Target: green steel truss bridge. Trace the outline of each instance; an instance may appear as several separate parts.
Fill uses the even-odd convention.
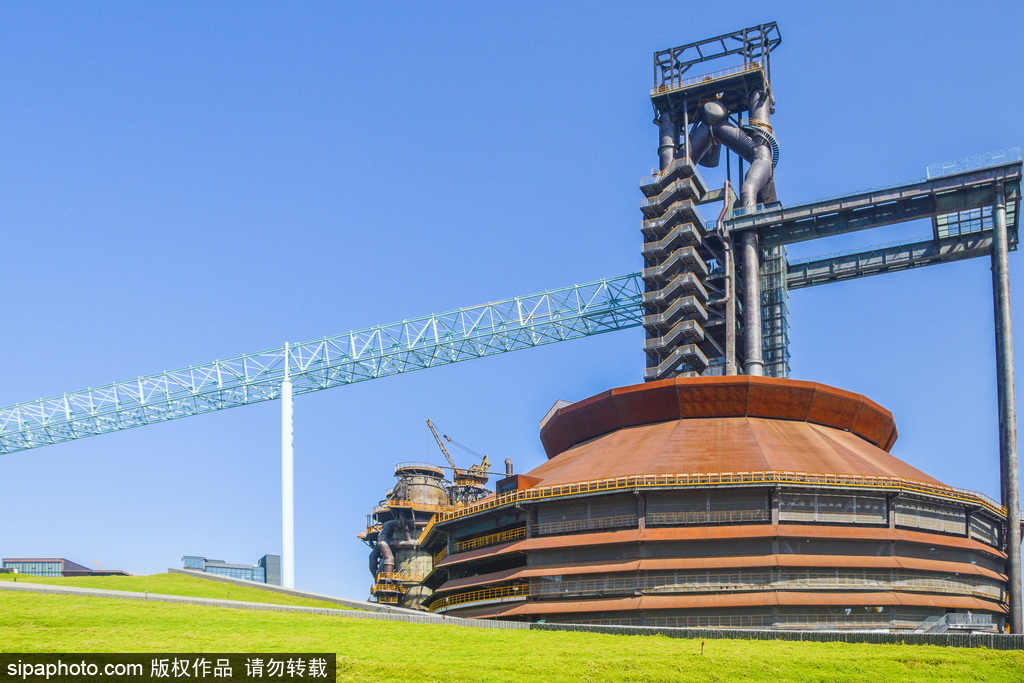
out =
[[[23,403],[0,409],[0,453],[10,453],[151,424],[280,398],[286,371],[297,395],[411,371],[639,326],[642,322],[642,281],[637,273],[598,281],[371,328],[241,356]]]

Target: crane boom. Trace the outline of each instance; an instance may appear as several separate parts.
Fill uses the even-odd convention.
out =
[[[642,279],[635,273],[371,328],[284,347],[22,403],[0,409],[0,455],[151,424],[281,398],[281,381],[287,368],[296,395],[372,379],[522,349],[639,326],[643,319]]]
[[[459,471],[453,459],[436,430],[434,425],[430,419],[426,419],[426,423],[445,458],[453,470],[453,474],[459,472]]]

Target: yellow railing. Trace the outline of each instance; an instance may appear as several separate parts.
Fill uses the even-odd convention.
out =
[[[450,511],[457,507],[449,504],[437,505],[411,501],[394,499],[395,500],[389,500],[382,504],[374,507],[371,514],[376,514],[392,508],[412,508],[410,509],[438,512],[445,512]]]
[[[414,575],[402,572],[379,572],[376,576],[377,583],[388,581],[417,582],[425,578],[423,575]]]
[[[452,549],[456,553],[493,545],[513,540],[524,537],[526,533],[526,526],[454,543]]]
[[[448,553],[448,546],[446,544],[434,557],[433,559],[435,567],[438,564],[447,557]]]
[[[432,601],[428,608],[432,612],[467,603],[512,598],[525,598],[529,596],[529,588],[526,583],[509,586],[480,590],[448,596]]]
[[[399,600],[398,596],[386,595],[378,595],[376,598],[376,602],[380,604],[397,604]]]
[[[458,509],[450,509],[434,515],[420,536],[421,541],[438,523],[525,501],[626,489],[637,489],[671,487],[700,487],[736,484],[751,485],[795,484],[833,486],[851,486],[912,491],[981,505],[1002,516],[1006,516],[1006,509],[984,494],[958,488],[895,477],[825,473],[820,474],[784,471],[761,471],[687,474],[638,475],[511,491]]]
[[[371,594],[377,594],[382,592],[389,593],[405,593],[407,588],[403,585],[398,583],[376,583],[371,588]]]

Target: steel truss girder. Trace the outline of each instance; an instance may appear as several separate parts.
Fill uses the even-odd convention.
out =
[[[286,364],[296,395],[357,382],[641,325],[644,313],[642,303],[643,282],[636,273],[372,328],[242,356],[24,403],[0,409],[0,453],[9,453],[150,424],[279,398]]]
[[[937,240],[933,239],[888,245],[855,252],[846,253],[789,264],[787,278],[787,288],[791,290],[885,273],[991,255],[993,246],[991,230],[984,233],[973,234]],[[1016,249],[1017,235],[1015,230],[1010,236],[1010,249]]]
[[[874,190],[844,197],[824,200],[788,208],[776,208],[735,217],[725,222],[730,231],[757,229],[762,247],[784,245],[944,214],[948,214],[993,205],[997,184],[1004,184],[1007,201],[1019,202],[1021,195],[1021,161],[908,184]]]

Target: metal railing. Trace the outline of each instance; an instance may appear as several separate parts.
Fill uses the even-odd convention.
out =
[[[651,96],[658,95],[680,89],[691,85],[719,80],[730,76],[764,69],[760,62],[753,61],[749,63],[715,71],[705,74],[682,79],[673,79],[665,83],[660,84],[652,88],[650,92]]]
[[[394,508],[411,509],[435,512],[445,512],[460,507],[456,505],[447,504],[441,505],[430,504],[405,500],[393,499],[374,507],[371,514],[376,514]]]
[[[371,588],[371,594],[388,593],[406,593],[406,587],[399,583],[376,583]]]
[[[766,508],[760,509],[732,510],[658,512],[647,512],[645,522],[649,525],[677,525],[711,523],[725,523],[748,522],[769,521],[771,517],[770,511]]]
[[[931,179],[944,176],[1008,163],[1022,160],[1022,147],[1010,148],[957,159],[950,161],[935,163],[926,167],[926,178]]]
[[[399,471],[406,469],[413,469],[428,470],[444,477],[444,471],[442,467],[431,463],[415,462],[404,462],[396,465],[394,469],[397,477]]]
[[[524,501],[589,494],[615,490],[675,487],[706,487],[732,485],[765,485],[788,484],[854,487],[911,491],[981,505],[1001,516],[1007,515],[1005,508],[986,495],[973,491],[897,477],[827,473],[812,473],[780,471],[639,475],[517,490],[494,496],[456,510],[438,513],[431,518],[420,537],[421,542],[436,524]]]
[[[526,533],[526,526],[521,527],[484,536],[457,542],[452,545],[452,551],[457,553],[498,544],[525,537]]]
[[[528,597],[552,598],[557,597],[592,597],[613,594],[662,594],[752,592],[810,592],[842,590],[850,594],[851,601],[856,601],[855,591],[904,592],[971,596],[999,602],[1005,602],[1005,593],[998,585],[987,583],[983,580],[972,582],[966,578],[947,576],[931,578],[917,574],[902,572],[881,573],[863,572],[775,572],[759,571],[718,572],[711,571],[691,574],[660,575],[656,573],[589,579],[565,579],[557,581],[537,577],[531,582]]]
[[[376,582],[381,583],[388,581],[416,582],[421,581],[426,577],[423,575],[414,575],[403,572],[379,572],[376,576]]]
[[[631,514],[563,521],[537,524],[537,534],[543,535],[569,533],[576,531],[627,527],[639,525],[639,516],[635,513]]]
[[[448,556],[448,547],[446,544],[433,558],[433,563],[435,567]]]
[[[429,611],[434,612],[460,605],[477,602],[504,601],[510,599],[527,599],[529,592],[528,584],[514,584],[516,585],[473,591],[439,598],[430,602],[428,606]]]

